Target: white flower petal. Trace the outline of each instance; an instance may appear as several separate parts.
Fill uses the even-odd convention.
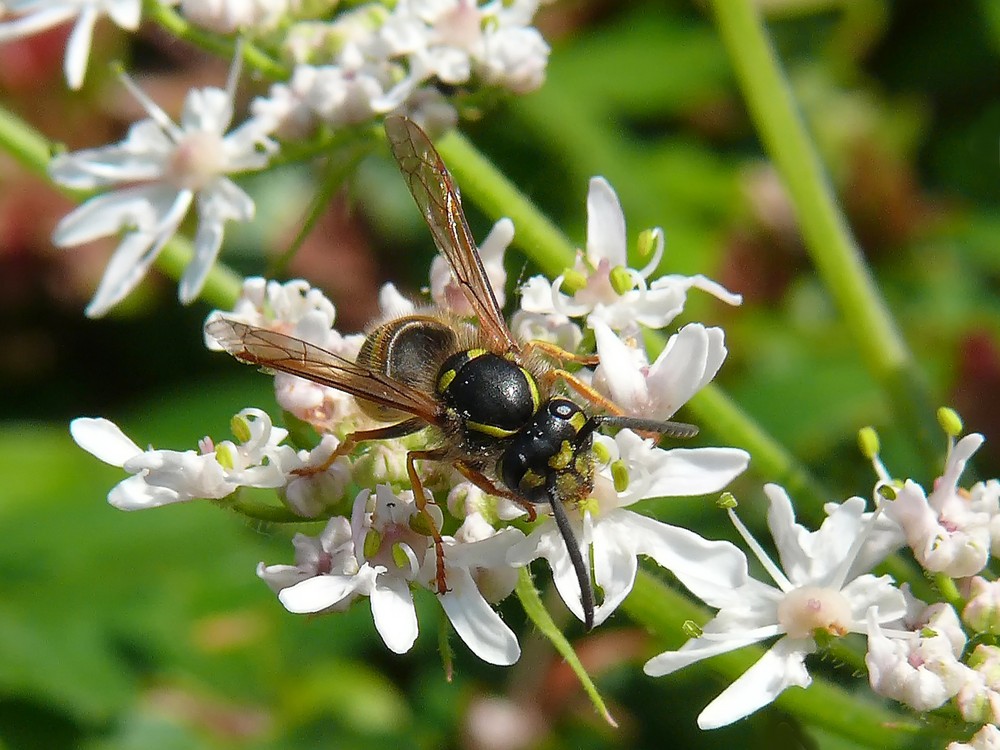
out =
[[[375,586],[370,595],[372,612],[375,626],[387,647],[395,653],[400,654],[408,652],[416,640],[418,629],[416,614],[408,582],[403,578],[383,573],[376,580]]]
[[[595,607],[594,620],[595,626],[601,624],[612,614],[631,591],[634,583],[638,566],[637,558],[633,548],[628,542],[628,537],[631,527],[623,516],[634,516],[628,511],[622,511],[614,514],[615,518],[602,518],[593,525],[592,557],[595,582],[601,591],[602,597],[599,605]]]
[[[141,449],[112,422],[102,418],[76,418],[70,424],[70,433],[77,445],[104,462],[121,468],[126,461],[142,453]]]
[[[611,267],[627,265],[626,228],[623,210],[615,192],[604,177],[595,177],[590,180],[587,201],[587,256],[594,264],[603,259],[607,259]]]
[[[765,655],[707,706],[698,717],[698,726],[702,729],[713,729],[728,725],[737,720],[745,717],[771,702],[789,686],[807,687],[811,683],[811,679],[804,666],[804,656],[815,649],[813,642],[785,637],[778,641]]]
[[[282,590],[278,593],[279,600],[289,612],[300,614],[319,612],[338,603],[355,592],[357,587],[356,576],[330,574],[314,576]]]
[[[179,288],[179,299],[182,304],[189,304],[194,301],[201,292],[208,275],[215,262],[222,244],[224,228],[222,221],[211,219],[203,215],[199,222],[194,242],[194,253],[191,261],[181,277]]]
[[[18,18],[0,23],[0,43],[9,41],[38,33],[73,18],[78,12],[77,8],[67,3],[56,7],[46,8],[36,11]]]
[[[769,636],[763,635],[755,637],[729,637],[721,639],[709,638],[700,638],[692,639],[683,644],[679,649],[662,653],[647,661],[643,668],[647,675],[655,677],[669,675],[689,665],[710,657],[733,651],[758,642]]]
[[[148,509],[191,499],[181,495],[176,491],[170,488],[150,485],[142,475],[135,475],[124,480],[114,487],[108,495],[108,503],[117,509],[128,511]]]
[[[666,524],[633,512],[622,510],[620,514],[627,514],[627,523],[620,524],[622,531],[630,541],[634,553],[647,555],[675,575],[682,584],[708,605],[719,608],[731,603],[739,590],[746,585],[749,579],[747,558],[741,550],[729,542],[708,540],[687,529]]]
[[[727,353],[724,343],[724,334],[721,328],[706,328],[699,324],[689,324],[671,337],[665,349],[649,369],[647,384],[650,399],[655,405],[655,410],[650,416],[656,419],[668,419],[695,394],[714,378],[721,366]]]
[[[166,198],[175,196],[176,192],[171,190],[165,191],[161,186],[142,186],[101,195],[90,199],[75,209],[61,220],[53,232],[53,243],[61,247],[73,247],[113,234],[130,225],[149,227],[154,224]]]
[[[108,15],[116,25],[127,30],[137,30],[141,19],[142,4],[141,0],[105,0],[103,6]]]
[[[515,663],[521,654],[516,636],[484,599],[468,571],[462,568],[457,569],[451,568],[447,579],[451,590],[438,597],[443,609],[460,637],[478,657],[491,664],[505,666]]]
[[[650,398],[645,379],[640,369],[636,366],[634,353],[604,321],[591,315],[588,322],[595,334],[597,352],[600,358],[601,368],[612,400],[629,414],[645,414],[648,410]]]
[[[64,61],[64,70],[67,82],[71,89],[77,90],[81,87],[85,76],[91,45],[94,26],[98,17],[98,9],[93,5],[84,5],[68,39]]]

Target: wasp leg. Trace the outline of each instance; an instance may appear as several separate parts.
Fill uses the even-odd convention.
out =
[[[434,543],[436,559],[436,585],[438,594],[444,594],[448,592],[444,560],[444,548],[440,531],[427,509],[428,501],[421,481],[416,471],[415,460],[422,460],[440,461],[446,458],[448,452],[442,449],[408,451],[406,458],[407,473],[411,483],[415,503],[420,516],[430,531]]]
[[[543,377],[547,386],[551,387],[559,378],[580,395],[598,407],[611,414],[619,416],[624,415],[624,410],[619,406],[592,387],[568,371],[560,369],[556,369],[546,372]]]
[[[529,354],[533,351],[538,351],[543,353],[548,356],[561,362],[573,362],[588,366],[599,365],[599,357],[595,354],[579,354],[568,351],[557,345],[543,340],[531,340],[524,344],[525,353]]]
[[[529,522],[534,522],[538,516],[533,503],[527,501],[511,491],[496,484],[481,472],[464,462],[456,460],[455,467],[463,476],[488,494],[508,498],[527,512]]]
[[[374,429],[358,431],[348,434],[329,457],[321,465],[293,470],[292,473],[301,476],[310,476],[327,471],[337,458],[348,454],[359,444],[366,441],[392,439],[411,434],[427,426],[423,420],[414,418],[396,424]]]

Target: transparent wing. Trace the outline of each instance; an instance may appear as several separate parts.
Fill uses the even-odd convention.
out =
[[[385,127],[390,147],[410,190],[430,229],[439,250],[447,259],[456,279],[477,316],[483,333],[503,353],[517,351],[521,348],[510,332],[490,284],[461,206],[459,192],[441,158],[426,134],[411,119],[395,116],[385,119]]]
[[[206,331],[228,352],[240,361],[295,375],[345,392],[362,399],[409,413],[431,424],[439,424],[442,417],[441,407],[432,396],[385,375],[368,369],[315,345],[287,335],[223,318],[219,318],[206,324]]]

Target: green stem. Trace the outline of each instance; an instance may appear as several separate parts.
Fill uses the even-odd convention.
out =
[[[888,749],[939,746],[943,744],[940,738],[947,735],[946,730],[925,719],[917,719],[890,711],[880,704],[866,702],[854,694],[813,675],[812,685],[805,690],[793,687],[784,691],[774,702],[775,706],[792,714],[804,721],[865,747]],[[681,628],[686,620],[704,623],[708,617],[703,610],[644,571],[640,571],[631,594],[622,605],[630,616],[656,634],[667,648],[676,649],[686,640]],[[739,677],[765,653],[760,646],[751,646],[713,657],[705,666],[729,682]]]
[[[514,242],[549,276],[556,276],[575,263],[576,248],[555,225],[544,215],[482,154],[463,136],[454,129],[435,144],[459,186],[463,196],[470,197],[487,215],[495,220],[505,216],[513,221],[516,231]]]
[[[9,153],[23,166],[33,173],[44,178],[48,178],[47,167],[51,154],[51,144],[44,136],[12,112],[0,107],[0,147]]]
[[[242,291],[243,280],[240,275],[220,262],[216,262],[208,274],[202,291],[199,296],[201,300],[213,307],[225,310],[231,310]],[[192,244],[187,238],[177,235],[166,244],[156,260],[157,268],[173,280],[179,281],[193,257],[194,253]]]
[[[617,724],[607,708],[595,685],[568,640],[552,619],[550,614],[544,605],[535,586],[529,569],[525,566],[520,569],[515,591],[527,616],[541,633],[549,640],[577,677],[595,708],[609,725],[617,728]]]
[[[327,208],[334,195],[354,173],[360,161],[371,152],[375,142],[370,138],[365,138],[330,154],[323,179],[309,207],[296,236],[286,249],[269,262],[266,274],[268,278],[274,278],[283,273],[302,245],[314,229],[316,224]]]
[[[145,0],[143,7],[145,18],[158,24],[176,37],[185,40],[214,54],[230,59],[236,50],[237,39],[217,35],[193,25],[171,8],[165,5],[159,0]],[[254,44],[245,39],[242,42],[242,57],[247,65],[272,80],[287,80],[291,72],[287,67],[276,61]]]
[[[870,372],[877,379],[906,427],[913,433],[925,457],[932,460],[938,455],[933,440],[936,430],[928,387],[879,293],[845,219],[839,209],[824,168],[797,109],[788,82],[780,66],[758,10],[752,0],[711,0],[719,31],[730,56],[749,110],[762,140],[790,194],[808,251],[819,273],[836,302]]]

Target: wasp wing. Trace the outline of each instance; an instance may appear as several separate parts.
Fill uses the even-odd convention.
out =
[[[490,284],[462,209],[459,193],[450,174],[430,140],[420,127],[408,118],[395,116],[386,118],[385,127],[390,147],[410,190],[430,229],[439,250],[446,258],[456,279],[477,316],[483,333],[502,353],[520,351],[521,345],[511,334]]]
[[[291,374],[350,394],[358,398],[412,414],[430,424],[440,424],[442,416],[441,407],[431,396],[400,381],[368,369],[315,345],[287,335],[224,318],[217,318],[206,325],[205,331],[234,357],[243,362]]]

